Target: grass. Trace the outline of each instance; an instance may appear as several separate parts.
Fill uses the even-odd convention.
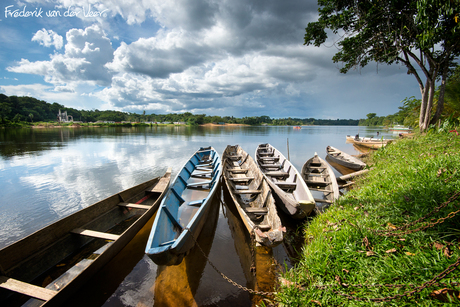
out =
[[[283,306],[458,306],[460,301],[445,296],[446,303],[432,296],[433,291],[445,288],[458,291],[460,287],[450,284],[432,286],[412,295],[383,302],[373,302],[368,299],[389,297],[412,290],[435,277],[460,258],[460,213],[433,227],[400,236],[381,236],[374,230],[386,230],[405,225],[425,216],[460,190],[460,137],[453,133],[428,133],[411,140],[404,139],[377,151],[369,158],[373,169],[358,180],[354,189],[343,196],[325,213],[314,218],[305,230],[306,244],[302,252],[302,258],[296,267],[285,273],[284,278],[293,283],[280,288],[276,300]],[[460,209],[460,197],[425,220],[408,229],[416,229]],[[439,282],[460,282],[460,267]],[[337,293],[346,294],[363,300],[349,299]],[[401,285],[405,287],[381,287],[386,284]],[[349,286],[340,287],[337,280]],[[359,288],[352,285],[364,285]]]

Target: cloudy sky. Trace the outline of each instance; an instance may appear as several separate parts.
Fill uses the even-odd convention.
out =
[[[340,118],[365,118],[371,112],[381,116],[396,113],[404,97],[421,96],[415,78],[406,74],[406,68],[397,65],[387,66],[372,64],[365,68],[344,74],[339,73],[340,64],[333,64],[331,58],[337,50],[333,45],[337,38],[333,38],[320,48],[302,45],[306,25],[317,18],[317,0],[58,0],[4,0],[0,6],[0,92],[7,95],[32,96],[50,103],[55,102],[78,109],[120,110],[128,112],[164,114],[174,112],[241,117],[267,115],[274,118],[286,117],[335,119]]]

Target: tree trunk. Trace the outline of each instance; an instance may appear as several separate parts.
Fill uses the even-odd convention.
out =
[[[448,67],[446,66],[443,70],[441,84],[439,90],[439,94],[437,106],[435,115],[434,116],[430,123],[431,124],[436,124],[440,117],[444,107],[444,98],[447,75]]]
[[[420,132],[424,132],[426,129],[425,125],[424,127],[426,111],[428,102],[428,97],[430,85],[428,77],[426,81],[425,87],[420,87],[421,93],[421,103],[419,121],[419,128]]]

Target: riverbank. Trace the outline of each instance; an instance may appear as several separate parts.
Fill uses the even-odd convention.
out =
[[[460,302],[460,268],[443,277],[443,271],[460,263],[460,211],[460,150],[460,137],[453,133],[445,132],[429,134],[411,139],[402,139],[375,152],[370,158],[374,168],[358,180],[355,189],[340,198],[336,204],[324,214],[315,217],[305,229],[306,243],[298,265],[280,278],[281,286],[276,297],[281,306],[372,306],[394,306],[457,306]]]

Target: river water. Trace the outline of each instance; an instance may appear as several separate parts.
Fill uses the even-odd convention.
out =
[[[352,154],[359,154],[352,145],[345,142],[345,135],[376,136],[377,131],[385,138],[394,138],[393,134],[378,128],[346,126],[311,126],[294,129],[290,127],[222,127],[155,126],[135,128],[65,128],[43,129],[0,129],[0,248],[10,244],[55,221],[111,195],[157,176],[161,176],[171,166],[173,179],[182,166],[199,147],[212,146],[221,154],[227,145],[239,144],[247,152],[253,156],[258,143],[269,143],[281,151],[300,170],[304,162],[317,153],[324,158],[326,147],[330,145]],[[262,291],[272,291],[277,272],[293,265],[301,243],[301,223],[294,223],[283,217],[288,228],[286,243],[271,250],[260,248],[254,250],[250,246],[250,239],[225,188],[222,184],[213,202],[213,210],[210,214],[209,221],[198,240],[202,250],[195,248],[179,266],[157,266],[143,253],[153,219],[147,224],[131,243],[68,302],[67,306],[252,306],[260,299],[226,281],[215,268],[241,286]],[[255,265],[256,275],[250,269]]]

